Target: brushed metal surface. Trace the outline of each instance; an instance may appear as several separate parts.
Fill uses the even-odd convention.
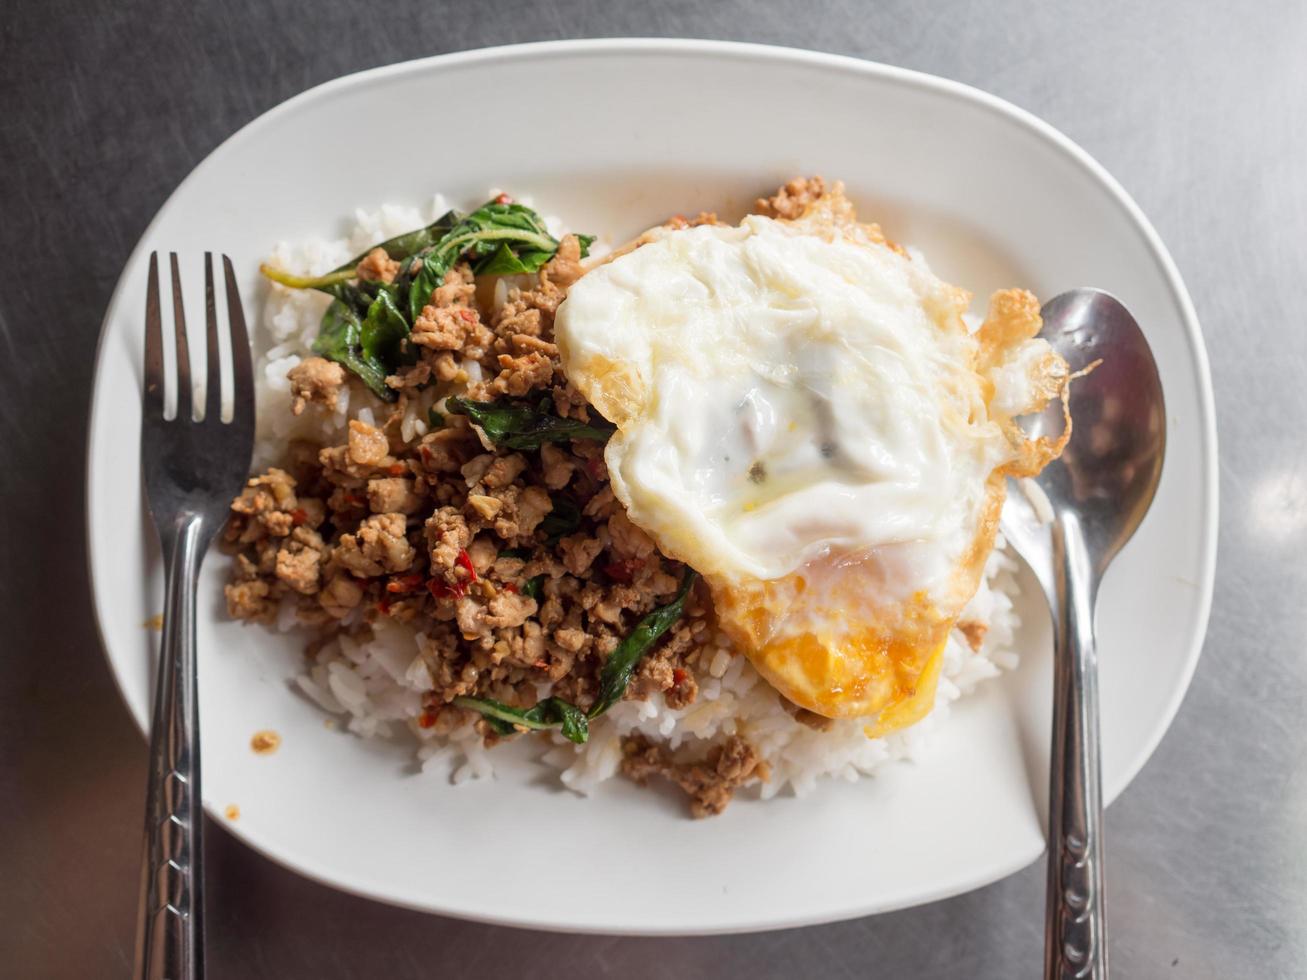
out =
[[[100,653],[89,601],[83,537],[83,443],[96,331],[128,250],[171,189],[217,143],[270,105],[340,73],[418,56],[497,43],[592,35],[683,35],[748,40],[829,50],[942,74],[989,90],[1039,114],[1082,144],[1119,178],[1156,225],[1190,286],[1212,358],[1222,453],[1222,536],[1215,605],[1205,654],[1175,724],[1146,768],[1107,814],[1110,952],[1115,977],[1271,978],[1307,976],[1307,601],[1307,448],[1307,331],[1296,303],[1307,255],[1307,11],[1295,2],[1229,5],[1113,0],[1079,5],[989,0],[966,4],[778,0],[396,3],[367,9],[346,0],[99,4],[10,0],[0,32],[0,419],[0,595],[6,628],[0,664],[0,975],[27,978],[128,977],[131,960],[147,746],[129,722]],[[213,827],[206,837],[209,975],[258,979],[463,976],[784,977],[1026,978],[1040,975],[1043,865],[972,894],[910,911],[825,927],[752,936],[668,941],[548,935],[473,925],[388,908],[326,889],[281,870]]]

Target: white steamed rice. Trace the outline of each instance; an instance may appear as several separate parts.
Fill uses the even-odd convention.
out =
[[[805,795],[825,776],[854,781],[893,761],[911,759],[949,713],[951,703],[1018,662],[1012,643],[1019,621],[1011,599],[1016,594],[1015,563],[999,543],[988,562],[983,583],[961,618],[988,626],[977,652],[956,629],[948,640],[934,709],[922,722],[884,738],[868,739],[859,720],[840,720],[823,732],[798,723],[743,656],[733,654],[722,640],[705,661],[709,666],[695,702],[682,709],[669,709],[660,693],[645,701],[622,701],[592,725],[588,743],[578,747],[558,736],[541,761],[557,769],[562,783],[585,795],[619,772],[622,737],[637,733],[665,743],[684,757],[698,757],[728,736],[738,733],[751,741],[770,765],[771,777],[758,791],[764,799],[786,790]],[[414,737],[423,771],[443,773],[455,783],[494,776],[493,756],[469,725],[443,737],[418,726],[423,694],[433,682],[419,651],[428,638],[407,626],[383,617],[374,624],[373,639],[363,644],[341,634],[324,647],[309,670],[297,678],[299,690],[361,737]],[[334,413],[315,405],[298,417],[290,414],[287,371],[307,355],[328,300],[322,294],[272,285],[262,317],[256,378],[259,412],[255,467],[275,466],[290,439],[306,439],[328,445],[343,442],[349,418],[374,424],[388,407],[357,386],[342,391]],[[372,212],[357,210],[349,237],[277,244],[268,262],[297,274],[321,274],[380,241],[427,224],[450,208],[443,195],[436,195],[426,210],[387,204]],[[401,430],[406,441],[425,434],[430,395],[409,405]],[[286,600],[276,625],[282,630],[296,628],[293,599]],[[557,218],[545,218],[555,236],[566,231]]]

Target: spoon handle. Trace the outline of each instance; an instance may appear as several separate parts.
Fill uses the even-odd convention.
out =
[[[1054,698],[1050,776],[1049,841],[1045,934],[1045,979],[1107,978],[1107,949],[1104,913],[1102,854],[1102,816],[1097,672],[1093,613],[1096,580],[1079,521],[1073,513],[1060,513],[1052,528],[1054,582],[1058,599],[1055,620]]]

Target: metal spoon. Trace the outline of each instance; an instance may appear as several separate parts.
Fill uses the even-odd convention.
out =
[[[1046,595],[1054,619],[1055,651],[1045,936],[1045,978],[1106,978],[1107,970],[1102,857],[1102,813],[1094,611],[1099,585],[1108,565],[1143,520],[1160,479],[1165,445],[1165,404],[1156,364],[1138,323],[1118,300],[1101,290],[1076,289],[1057,296],[1043,307],[1044,336],[1075,370],[1101,359],[1098,368],[1072,385],[1070,403],[1074,430],[1060,460],[1049,465],[1037,479],[1012,488],[1002,519],[1003,534],[1035,572]],[[1058,413],[1046,412],[1031,427],[1032,431],[1061,431],[1060,405]]]

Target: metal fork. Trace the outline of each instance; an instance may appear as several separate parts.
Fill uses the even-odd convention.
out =
[[[205,553],[247,475],[254,436],[253,376],[246,327],[231,261],[223,255],[231,358],[232,411],[228,422],[222,419],[222,374],[212,255],[205,254],[207,377],[202,420],[194,419],[191,371],[177,254],[170,254],[176,362],[176,413],[166,418],[163,335],[157,253],[150,258],[147,296],[141,453],[144,484],[166,566],[165,608],[153,711],[135,974],[142,980],[196,980],[203,977],[202,804],[196,670],[195,606],[197,577]]]

